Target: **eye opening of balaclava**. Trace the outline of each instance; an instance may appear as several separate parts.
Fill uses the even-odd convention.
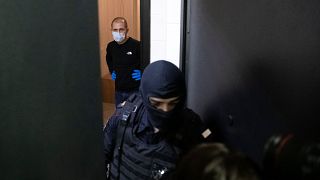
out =
[[[148,65],[144,71],[140,84],[140,92],[145,106],[147,111],[147,115],[149,120],[153,126],[161,130],[164,130],[177,123],[177,119],[173,117],[175,117],[181,110],[184,106],[186,93],[186,87],[184,78],[183,74],[178,67],[171,63],[167,61],[163,60],[159,60]],[[175,97],[179,97],[179,101],[172,111],[166,112],[159,110],[152,106],[149,100],[150,97],[155,97],[165,99]]]

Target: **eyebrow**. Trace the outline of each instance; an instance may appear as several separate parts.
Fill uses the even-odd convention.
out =
[[[164,102],[161,100],[159,101],[158,99],[160,98],[153,97],[149,97],[149,101],[152,102]],[[180,97],[176,97],[176,99],[173,99],[169,101],[171,102],[175,102],[180,101]],[[152,99],[155,98],[157,99]],[[160,99],[162,99],[161,97]],[[168,99],[170,99],[169,97]]]
[[[180,98],[178,98],[172,101],[175,101],[173,102],[180,101]]]

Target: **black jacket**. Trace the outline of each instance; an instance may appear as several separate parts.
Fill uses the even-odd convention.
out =
[[[106,49],[107,53],[106,56],[106,60],[111,75],[114,70],[116,74],[115,87],[116,90],[124,91],[128,91],[137,90],[139,86],[140,82],[132,79],[132,74],[135,69],[141,70],[140,61],[140,42],[130,37],[124,44],[118,44],[117,42],[113,41],[108,44]]]

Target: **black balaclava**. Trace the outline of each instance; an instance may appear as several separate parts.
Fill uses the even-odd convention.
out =
[[[180,69],[173,64],[168,61],[160,60],[155,62],[148,65],[144,71],[141,81],[140,90],[143,100],[145,106],[148,114],[148,118],[152,125],[157,128],[163,131],[167,130],[173,126],[177,123],[177,119],[173,117],[175,117],[179,111],[180,112],[184,105],[186,93],[186,87],[184,77]],[[154,97],[166,99],[168,98],[177,97],[178,95],[180,100],[173,110],[166,112],[157,109],[150,104],[149,98]]]

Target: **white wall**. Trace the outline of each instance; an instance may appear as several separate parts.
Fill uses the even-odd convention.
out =
[[[166,60],[170,61],[179,67],[180,61],[180,31],[181,9],[181,0],[151,0],[151,30],[150,35],[151,33],[150,42],[151,40],[150,49],[150,54],[151,62],[158,60]]]

